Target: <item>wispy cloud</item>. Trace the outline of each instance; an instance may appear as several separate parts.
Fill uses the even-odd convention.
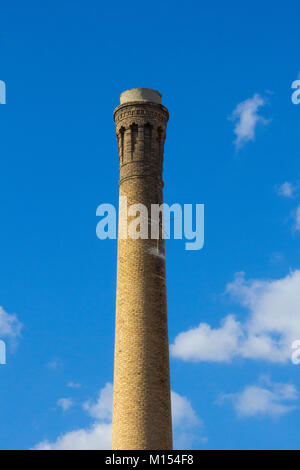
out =
[[[172,406],[172,418],[174,426],[192,427],[199,425],[203,426],[203,421],[199,419],[194,411],[190,402],[186,397],[180,395],[172,390],[171,396]]]
[[[84,403],[83,407],[88,413],[92,417],[101,420],[112,420],[112,414],[113,392],[113,387],[111,383],[107,383],[104,388],[100,390],[98,398],[95,404],[89,401]]]
[[[279,186],[277,191],[279,195],[288,198],[293,198],[295,194],[295,192],[297,188],[293,183],[289,182],[285,182]]]
[[[67,387],[76,389],[81,388],[81,384],[80,383],[76,383],[76,382],[71,381],[67,383]]]
[[[20,322],[15,314],[8,314],[0,305],[0,339],[7,339],[11,341],[14,346],[21,334],[21,331],[23,326],[21,322]]]
[[[239,393],[227,394],[220,396],[221,402],[229,398],[238,416],[242,417],[267,416],[278,417],[290,412],[296,408],[295,405],[289,403],[298,400],[298,393],[296,388],[293,384],[279,383],[271,383],[268,379],[266,385],[248,385]]]
[[[33,449],[40,450],[100,450],[111,449],[111,440],[112,426],[111,422],[112,410],[112,384],[108,383],[100,390],[98,400],[94,403],[90,402],[86,402],[83,406],[90,416],[94,418],[94,422],[88,427],[71,431],[61,435],[53,442],[45,440],[37,444]]]
[[[50,369],[55,370],[60,369],[63,365],[62,360],[58,358],[54,358],[48,362],[46,366]]]
[[[237,150],[238,150],[249,141],[253,141],[255,138],[255,132],[258,124],[260,123],[264,125],[268,124],[269,120],[258,114],[259,109],[266,104],[266,100],[258,94],[254,94],[254,96],[242,102],[237,105],[229,119],[235,122],[234,133],[236,137],[234,141]]]
[[[300,270],[295,270],[282,279],[274,280],[246,280],[244,273],[238,273],[233,281],[226,286],[226,294],[247,310],[248,314],[246,319],[242,322],[238,321],[235,316],[231,314],[225,317],[218,328],[212,328],[208,323],[201,323],[195,328],[179,333],[171,346],[171,356],[187,361],[203,361],[226,362],[232,361],[236,356],[256,360],[263,360],[275,363],[283,363],[291,359],[291,345],[294,340],[300,338]]]
[[[285,260],[285,257],[283,253],[279,252],[273,252],[269,257],[269,261],[274,264],[276,264],[280,263]]]
[[[66,411],[71,408],[74,404],[73,400],[70,398],[61,398],[57,401],[57,405],[62,408],[63,411]]]
[[[277,193],[281,196],[291,199],[299,196],[299,194],[300,182],[298,181],[295,183],[290,182],[286,181],[277,188]],[[298,205],[298,207],[291,212],[291,217],[293,220],[292,231],[295,232],[300,231],[300,205]]]
[[[172,420],[174,431],[174,447],[178,449],[187,449],[191,448],[192,444],[197,441],[197,443],[204,443],[207,441],[207,437],[203,433],[203,429],[204,425],[202,419],[198,417],[192,406],[191,402],[185,397],[180,395],[172,390],[171,394],[172,410]]]

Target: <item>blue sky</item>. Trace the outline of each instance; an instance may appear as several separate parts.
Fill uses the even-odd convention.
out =
[[[268,1],[237,2],[139,2],[53,1],[47,5],[37,1],[10,1],[1,7],[0,32],[1,78],[7,85],[7,105],[0,105],[1,142],[0,195],[1,212],[0,257],[0,336],[7,344],[7,365],[0,365],[0,443],[2,449],[55,448],[108,448],[110,437],[116,270],[116,240],[99,241],[96,236],[96,207],[102,203],[118,204],[118,156],[112,113],[123,90],[135,87],[158,88],[170,113],[165,150],[164,178],[166,203],[205,203],[205,248],[200,251],[185,251],[183,241],[166,241],[169,327],[175,446],[197,449],[299,449],[300,388],[299,367],[291,362],[291,342],[300,338],[300,170],[299,157],[300,107],[291,102],[291,83],[299,77],[299,2],[287,1],[284,6]]]

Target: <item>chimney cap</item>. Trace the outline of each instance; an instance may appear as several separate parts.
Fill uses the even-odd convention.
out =
[[[125,91],[121,93],[120,98],[120,104],[124,104],[129,102],[140,101],[148,101],[156,103],[161,104],[161,99],[162,95],[156,90],[155,90],[148,88],[134,88]]]

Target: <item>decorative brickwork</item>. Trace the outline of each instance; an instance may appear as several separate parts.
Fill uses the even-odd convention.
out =
[[[143,239],[118,239],[118,248],[115,351],[113,426],[113,449],[172,449],[172,437],[169,362],[164,244],[160,231],[159,240]],[[149,215],[151,203],[163,203],[162,182],[163,152],[168,118],[168,110],[160,104],[149,101],[132,101],[119,105],[114,113],[117,134],[120,170],[120,196],[127,196],[128,205],[135,203],[143,203],[148,209]],[[119,218],[119,227],[122,222]]]

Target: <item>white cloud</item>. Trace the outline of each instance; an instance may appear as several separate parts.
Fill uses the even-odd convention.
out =
[[[281,185],[280,185],[278,189],[278,193],[279,195],[287,198],[291,198],[293,197],[296,190],[296,187],[292,184],[294,183],[286,182]]]
[[[295,406],[287,402],[298,400],[298,392],[293,384],[278,383],[272,384],[269,380],[265,386],[253,385],[246,386],[240,393],[223,395],[222,399],[228,399],[231,401],[236,412],[241,417],[249,417],[261,415],[278,417],[287,413],[295,409]]]
[[[65,411],[72,407],[74,404],[73,400],[70,398],[61,398],[57,401],[57,405],[62,408],[63,411]]]
[[[236,122],[234,130],[234,134],[237,136],[234,142],[237,149],[241,148],[244,144],[255,139],[255,132],[257,124],[261,123],[265,125],[270,122],[263,117],[258,114],[258,110],[267,103],[259,94],[254,94],[254,96],[238,104],[231,115],[230,119]]]
[[[86,402],[82,407],[96,420],[90,427],[76,430],[67,433],[59,436],[56,441],[52,442],[45,440],[35,446],[34,449],[39,450],[100,450],[111,449],[111,436],[112,394],[113,389],[111,383],[107,383],[104,388],[100,390],[98,399],[96,403]],[[102,422],[98,420],[107,420],[110,422]]]
[[[277,363],[283,363],[291,359],[291,345],[293,341],[300,338],[300,270],[296,270],[280,280],[254,280],[246,281],[243,273],[238,273],[233,282],[227,285],[226,293],[239,302],[240,305],[246,308],[248,314],[246,319],[242,322],[238,322],[232,314],[228,315],[222,322],[220,328],[212,328],[206,323],[202,323],[197,327],[181,333],[176,337],[174,342],[171,346],[171,354],[175,357],[185,360],[202,361],[229,361],[237,356],[251,359],[262,360]]]
[[[10,339],[14,344],[19,336],[20,336],[22,327],[23,327],[22,323],[20,322],[15,314],[8,314],[0,305],[0,339]]]
[[[111,424],[112,411],[113,387],[111,383],[107,383],[100,391],[96,403],[88,402],[83,403],[83,407],[95,421],[89,428],[75,430],[59,436],[53,443],[45,440],[36,445],[33,449],[40,450],[92,450],[111,449],[111,442],[112,422]],[[171,395],[172,407],[172,417],[175,431],[174,440],[178,448],[189,448],[189,444],[196,439],[202,442],[206,442],[206,437],[196,435],[194,431],[203,426],[202,420],[198,418],[188,399],[172,391]],[[60,401],[69,399],[61,399]]]
[[[228,315],[223,321],[220,327],[213,329],[206,323],[200,323],[198,327],[189,330],[181,333],[176,337],[174,343],[171,347],[171,351],[174,357],[178,357],[184,360],[200,361],[230,361],[235,354],[238,347],[239,339],[243,333],[240,323],[236,321],[233,315]]]
[[[187,428],[202,425],[202,420],[199,419],[194,411],[190,402],[186,397],[180,395],[172,390],[171,394],[172,412],[172,419],[174,427],[183,427]]]
[[[88,413],[92,417],[101,420],[111,420],[112,418],[113,391],[113,387],[111,383],[107,383],[104,388],[100,390],[99,395],[97,402],[93,404],[90,402],[84,402],[83,407]]]
[[[111,449],[111,424],[95,423],[88,429],[81,429],[69,432],[63,435],[59,436],[55,442],[50,442],[46,440],[40,443],[33,448],[36,450],[104,450]]]
[[[172,418],[173,430],[174,448],[179,449],[190,449],[194,441],[204,443],[208,440],[203,434],[203,421],[197,415],[192,406],[190,401],[185,397],[180,395],[172,390],[171,395]]]
[[[300,205],[299,205],[295,212],[295,221],[294,230],[296,231],[300,231]]]

